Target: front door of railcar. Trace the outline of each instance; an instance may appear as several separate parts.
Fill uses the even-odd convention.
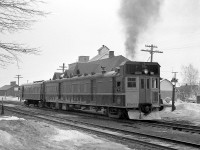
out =
[[[139,97],[140,97],[139,99],[140,103],[151,103],[151,99],[150,92],[151,94],[150,89],[150,78],[148,77],[140,77],[139,88]]]

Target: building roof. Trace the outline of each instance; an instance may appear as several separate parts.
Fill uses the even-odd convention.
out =
[[[167,82],[171,84],[172,86],[172,82],[167,79],[163,79],[159,82]]]
[[[8,85],[4,85],[4,86],[0,88],[1,91],[5,91],[13,87],[14,86]]]
[[[115,68],[120,66],[121,63],[125,61],[129,61],[129,60],[121,55],[118,56],[115,56],[110,58],[104,59],[102,59],[86,63],[76,63],[76,65],[72,68],[69,69],[65,71],[64,78],[66,78],[70,76],[70,75],[85,74],[97,73],[101,73],[102,69],[103,66],[106,69],[104,70],[108,72],[114,70],[115,70]]]
[[[60,76],[64,73],[56,72],[55,72],[53,76],[52,80],[60,79]]]
[[[111,58],[103,59],[95,61],[96,64],[97,62],[98,66],[95,70],[94,72],[96,73],[100,73],[102,70],[102,68],[100,67],[105,67],[105,71],[110,71],[115,70],[115,68],[120,66],[120,64],[126,61],[130,61],[129,60],[121,55],[117,56],[115,56]]]
[[[103,45],[101,45],[103,46],[96,51],[98,51],[98,55],[97,55],[89,60],[89,62],[96,61],[97,60],[104,59],[109,57],[109,48],[107,46]]]

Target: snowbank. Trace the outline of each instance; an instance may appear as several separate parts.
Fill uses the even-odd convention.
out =
[[[12,150],[21,149],[32,149],[36,150],[47,149],[71,150],[84,149],[90,150],[97,149],[101,150],[105,149],[112,150],[131,150],[125,145],[119,144],[94,135],[89,134],[82,132],[65,128],[65,130],[59,128],[52,125],[34,120],[27,120],[13,116],[0,116],[0,149],[8,149]]]
[[[192,123],[196,125],[200,125],[200,104],[194,103],[192,103],[184,102],[178,99],[179,100],[175,101],[175,107],[176,107],[175,111],[172,112],[171,101],[164,101],[164,105],[167,106],[162,111],[154,112],[153,112],[146,116],[145,115],[141,113],[141,115],[138,111],[136,112],[128,112],[130,119],[136,119],[151,120],[155,120],[153,119],[160,120],[158,119],[172,120],[187,121]]]
[[[176,110],[172,112],[170,107],[165,108],[163,111],[159,112],[159,113],[162,119],[163,118],[168,118],[178,120],[183,120],[188,121],[197,125],[200,125],[200,104],[194,103],[190,103],[184,102],[180,100],[178,100],[175,102]]]
[[[2,99],[6,101],[21,101],[17,98],[19,97],[6,96],[0,96],[0,101],[2,101]]]
[[[1,115],[0,120],[26,120],[24,118],[20,118],[13,116],[2,116]]]

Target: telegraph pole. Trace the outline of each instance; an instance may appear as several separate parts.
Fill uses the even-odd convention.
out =
[[[174,111],[176,109],[174,104],[175,100],[175,94],[176,84],[178,81],[178,79],[176,79],[176,74],[179,72],[171,72],[175,75],[174,76],[171,81],[173,85],[172,99],[172,111]]]
[[[147,49],[145,50],[142,49],[141,51],[149,52],[151,56],[151,62],[153,62],[153,54],[156,53],[164,53],[161,51],[157,51],[159,50],[154,51],[153,49],[158,47],[152,44],[150,45],[145,45],[145,47],[150,47],[152,49],[148,50]]]
[[[56,69],[58,70],[62,70],[63,74],[64,73],[66,68],[68,68],[64,65],[66,64],[64,62],[62,66],[60,66],[58,67],[62,69]]]
[[[13,78],[18,78],[18,101],[19,99],[19,79],[24,77],[20,76],[22,75],[15,75],[17,76]]]

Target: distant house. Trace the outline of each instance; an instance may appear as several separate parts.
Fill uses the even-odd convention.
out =
[[[161,79],[160,86],[161,94],[161,98],[164,100],[171,100],[172,99],[173,85],[169,80],[165,79],[163,79],[162,81]],[[177,93],[176,95],[177,91],[175,94],[175,100],[177,97]]]
[[[4,85],[4,86],[0,88],[0,96],[18,96],[18,87],[19,87],[16,83],[16,81],[13,81],[9,84],[11,85]]]

